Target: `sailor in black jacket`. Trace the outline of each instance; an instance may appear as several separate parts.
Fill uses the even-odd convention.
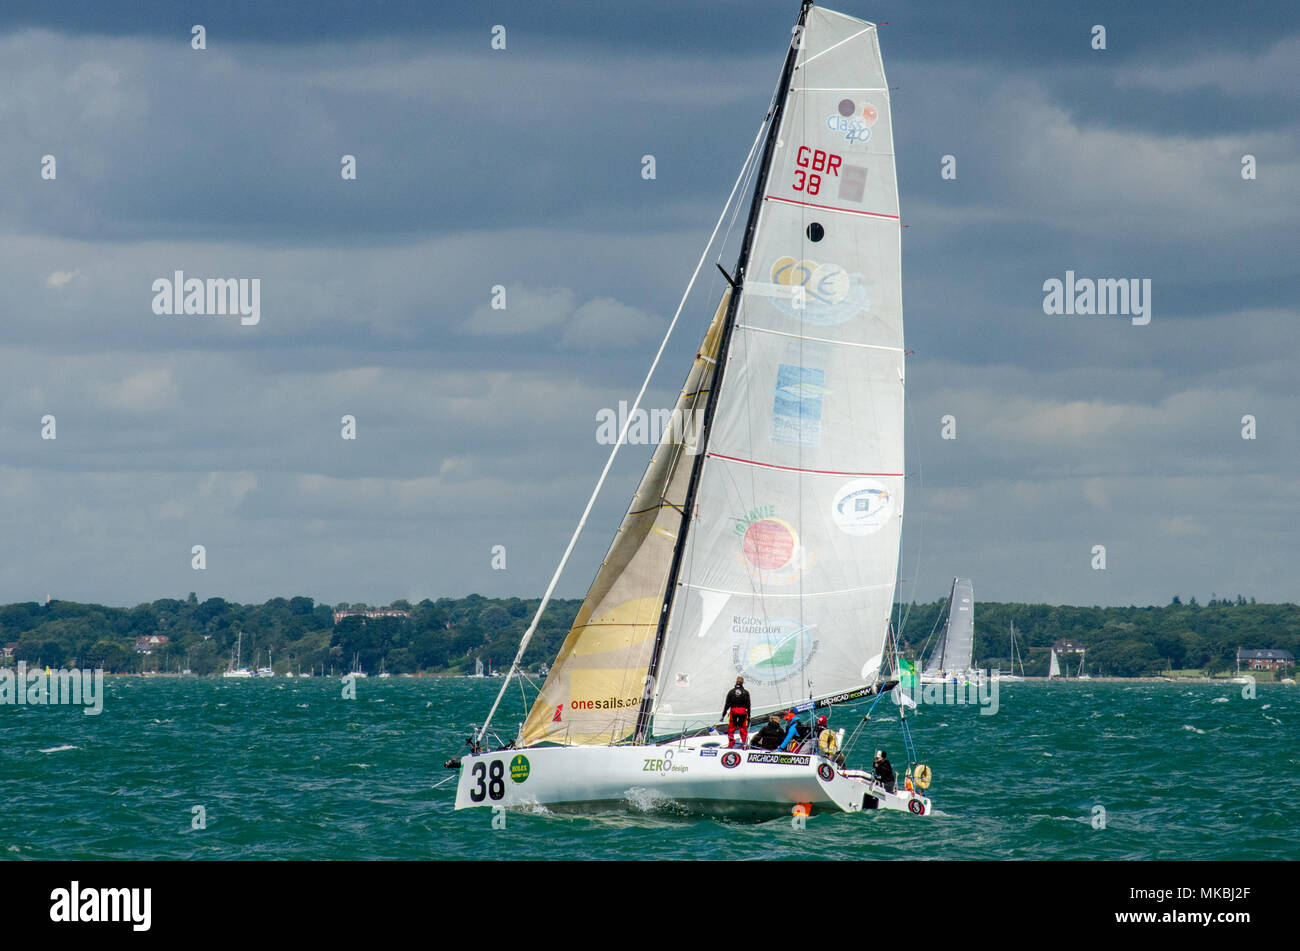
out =
[[[748,723],[751,707],[750,695],[743,685],[743,677],[737,677],[735,687],[728,693],[724,705],[723,718],[728,722],[728,730],[729,748],[734,747],[734,734],[737,729],[741,731],[742,748],[747,747],[748,733]]]
[[[779,748],[787,730],[781,723],[780,719],[775,713],[769,717],[769,722],[756,734],[753,747],[761,749],[775,750]]]
[[[895,792],[896,782],[894,771],[883,750],[877,750],[873,766],[875,777],[890,793]]]

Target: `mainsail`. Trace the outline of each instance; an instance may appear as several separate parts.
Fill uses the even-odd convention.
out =
[[[719,306],[677,405],[676,420],[705,410],[705,430],[689,449],[679,429],[661,443],[522,731],[521,743],[601,744],[697,729],[718,721],[723,698],[737,675],[745,676],[756,714],[851,692],[877,679],[892,607],[903,506],[903,421],[904,373],[898,207],[889,98],[874,25],[805,4],[778,94],[733,288]]]
[[[924,677],[937,676],[940,671],[948,673],[963,673],[972,670],[974,630],[973,623],[974,603],[972,582],[968,579],[955,578],[953,583],[944,633],[928,658],[923,671]]]
[[[874,25],[820,8],[807,10],[761,199],[747,270],[736,278],[742,286],[699,481],[655,686],[652,733],[660,736],[717,723],[724,696],[737,675],[745,676],[756,714],[853,690],[876,678],[892,608],[903,503],[903,417],[904,383],[899,222],[889,98]]]

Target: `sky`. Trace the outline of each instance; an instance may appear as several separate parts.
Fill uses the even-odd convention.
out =
[[[55,598],[123,605],[195,592],[244,602],[304,594],[325,602],[542,594],[605,460],[596,414],[633,398],[763,117],[799,5],[791,0],[519,3],[82,3],[0,4],[0,501],[0,603]],[[907,374],[907,498],[899,598],[938,599],[957,575],[973,578],[977,600],[1149,605],[1214,595],[1300,602],[1297,248],[1300,244],[1300,9],[1293,4],[961,3],[839,1],[829,6],[876,23],[890,81],[901,209]],[[1044,281],[1077,276],[1151,280],[1151,322],[1044,314]],[[259,279],[259,321],[156,315],[153,282],[174,275]],[[648,446],[625,447],[556,594],[583,595],[648,459]],[[646,400],[670,407],[721,289],[717,273],[703,274]],[[356,156],[356,180],[342,178],[342,156]],[[356,440],[341,439],[343,416],[356,418]],[[496,285],[507,289],[507,309],[490,306]],[[642,178],[642,156],[655,156],[655,179]]]

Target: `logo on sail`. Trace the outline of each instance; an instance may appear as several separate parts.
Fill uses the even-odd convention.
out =
[[[826,126],[831,131],[842,135],[847,145],[864,145],[871,138],[871,129],[879,118],[878,110],[871,104],[846,98],[839,101],[835,112],[830,114],[826,120]]]
[[[765,687],[775,686],[793,677],[806,667],[816,652],[819,643],[812,636],[813,625],[806,625],[794,618],[766,618],[735,615],[732,619],[732,659],[734,668],[750,682]]]
[[[762,506],[752,510],[744,517],[736,520],[734,532],[741,537],[741,551],[739,557],[750,576],[765,584],[781,585],[793,582],[815,561],[816,554],[807,552],[800,543],[794,528],[787,522],[775,516],[775,506]]]
[[[874,480],[861,479],[847,483],[836,494],[833,505],[832,516],[837,526],[847,534],[859,536],[871,534],[882,528],[893,512],[893,496],[889,489]]]
[[[825,372],[820,369],[784,364],[778,365],[774,399],[771,437],[773,442],[816,447],[821,443],[821,421],[823,397],[827,391],[824,386]]]
[[[806,323],[825,326],[841,324],[859,314],[870,310],[870,303],[860,275],[850,273],[842,266],[832,263],[821,263],[810,259],[798,260],[791,256],[782,256],[775,261],[770,270],[771,283],[781,290],[789,288],[788,292],[774,295],[771,300],[781,311]]]

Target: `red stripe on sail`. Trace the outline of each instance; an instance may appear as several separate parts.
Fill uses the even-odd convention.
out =
[[[899,220],[899,216],[880,213],[870,212],[799,201],[770,195],[764,197],[768,200],[783,202],[801,206],[829,210],[856,215],[881,218],[892,220]]]
[[[754,466],[781,470],[814,474],[822,474],[840,476],[865,477],[902,477],[903,473],[859,472],[854,472],[810,469],[772,464],[709,452],[708,456]]]

